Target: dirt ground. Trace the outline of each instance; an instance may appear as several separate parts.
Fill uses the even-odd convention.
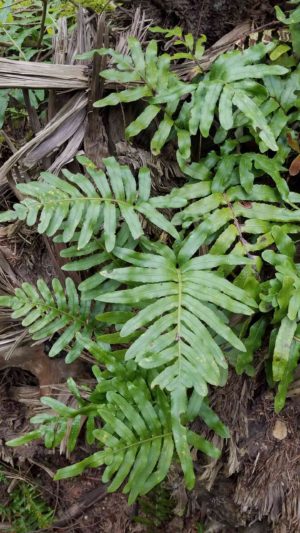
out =
[[[164,27],[173,27],[176,25],[183,27],[185,31],[192,32],[196,37],[204,33],[207,37],[207,41],[210,46],[244,20],[249,19],[259,27],[267,23],[274,21],[274,6],[286,4],[284,1],[269,0],[213,0],[133,0],[132,4],[136,6],[141,5],[149,16],[159,23],[163,22]]]

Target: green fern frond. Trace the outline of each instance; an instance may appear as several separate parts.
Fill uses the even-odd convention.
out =
[[[170,406],[168,398],[162,391],[151,392],[145,380],[140,378],[126,384],[122,383],[121,390],[116,390],[116,384],[106,393],[106,404],[98,407],[98,413],[104,424],[103,428],[94,430],[94,434],[102,450],[76,464],[57,471],[56,480],[78,475],[87,468],[94,468],[102,465],[106,465],[102,478],[103,483],[111,482],[107,491],[114,492],[126,481],[123,492],[129,495],[129,503],[133,503],[140,494],[146,494],[165,479],[170,467],[175,451],[178,453],[185,476],[188,488],[192,488],[195,481],[190,450],[191,446],[201,450],[205,448],[206,452],[215,457],[219,456],[219,451],[210,443],[192,431],[182,428],[188,437],[184,445],[185,457],[180,451],[179,446],[183,444],[182,435],[179,435],[170,416]]]
[[[100,448],[92,456],[57,473],[57,479],[78,475],[88,468],[104,467],[103,481],[113,491],[123,487],[131,503],[165,479],[174,460],[180,463],[188,489],[194,486],[193,448],[216,458],[220,455],[213,445],[191,430],[191,423],[198,417],[221,438],[228,438],[228,431],[208,404],[208,385],[221,386],[226,383],[228,363],[239,372],[255,373],[255,354],[263,345],[267,333],[269,343],[269,382],[278,384],[275,402],[276,412],[282,408],[300,355],[300,267],[295,258],[300,230],[300,197],[294,177],[299,170],[300,147],[297,138],[299,115],[300,70],[296,64],[298,23],[293,15],[285,20],[294,29],[293,47],[260,43],[245,50],[236,50],[220,55],[207,73],[202,73],[198,64],[190,71],[195,77],[188,83],[180,81],[171,65],[172,60],[202,58],[204,39],[195,40],[188,34],[184,40],[178,27],[165,34],[178,36],[186,52],[159,55],[157,42],[151,40],[144,51],[136,38],[128,38],[129,54],[125,56],[111,49],[100,49],[99,54],[111,56],[114,67],[101,72],[104,78],[123,86],[120,92],[112,93],[95,103],[96,107],[143,100],[144,110],[126,129],[127,138],[136,136],[154,122],[157,127],[150,145],[153,154],[157,155],[169,140],[176,140],[176,161],[189,182],[163,196],[151,197],[151,177],[148,169],[141,168],[137,180],[127,166],[122,166],[112,157],[103,160],[106,171],[99,170],[85,157],[78,157],[86,175],[63,171],[62,178],[43,172],[41,180],[17,186],[26,197],[10,211],[0,215],[0,222],[21,219],[31,226],[38,222],[38,231],[69,245],[60,255],[68,260],[63,270],[83,272],[79,295],[72,281],[67,279],[65,288],[55,279],[51,290],[40,280],[36,287],[26,283],[11,297],[0,297],[0,305],[13,307],[13,317],[22,319],[34,339],[41,340],[58,333],[50,355],[68,350],[67,363],[73,360],[86,348],[97,363],[92,369],[97,383],[84,395],[72,380],[68,380],[69,389],[77,405],[70,407],[52,398],[43,398],[42,403],[53,411],[39,414],[32,421],[38,429],[9,443],[19,445],[41,437],[48,448],[67,442],[70,452],[74,449],[84,427],[87,442]],[[145,219],[162,230],[159,242],[153,242],[142,235]],[[205,151],[214,142],[214,149],[196,159],[198,151]],[[170,220],[160,210],[175,209]],[[212,134],[210,142],[200,142]]]
[[[101,76],[117,83],[139,83],[138,87],[110,94],[94,104],[98,107],[145,99],[149,106],[125,129],[129,138],[143,131],[164,110],[164,115],[151,142],[152,153],[157,155],[173,133],[178,138],[178,158],[180,165],[184,167],[184,161],[190,158],[191,135],[195,135],[199,127],[202,137],[208,137],[218,106],[218,116],[221,126],[225,131],[249,123],[258,133],[264,146],[272,150],[278,150],[276,140],[280,132],[270,125],[265,115],[270,112],[270,102],[265,111],[261,108],[262,104],[266,104],[269,97],[265,88],[254,80],[272,76],[281,76],[288,73],[288,69],[279,65],[260,64],[266,55],[274,49],[275,43],[264,44],[260,43],[242,52],[238,51],[225,53],[215,61],[209,73],[198,83],[182,83],[170,69],[172,56],[165,54],[157,56],[157,43],[151,40],[144,54],[137,39],[129,38],[130,55],[125,57],[115,53],[110,49],[101,49],[98,53],[111,55],[117,69],[102,70]],[[192,101],[183,108],[177,119],[173,118],[182,95],[192,94]],[[188,128],[182,126],[182,112],[190,114]],[[280,105],[274,100],[271,104],[271,111]],[[238,119],[241,114],[242,120]]]
[[[80,356],[83,347],[76,337],[78,332],[87,335],[93,335],[95,329],[97,325],[93,317],[91,310],[91,301],[80,299],[74,283],[71,278],[66,278],[65,287],[63,287],[58,279],[54,278],[52,282],[52,292],[42,279],[38,280],[36,287],[28,283],[23,283],[21,287],[16,289],[14,296],[0,296],[0,305],[10,307],[13,309],[12,318],[17,319],[22,318],[22,325],[27,328],[33,340],[43,340],[59,332],[59,337],[54,343],[49,353],[50,358],[56,356],[63,350],[68,350],[65,362],[70,363]]]
[[[272,223],[284,225],[286,229],[292,233],[299,231],[299,225],[300,209],[276,206],[279,201],[276,191],[265,185],[254,185],[251,192],[247,195],[240,186],[232,187],[224,193],[214,193],[188,206],[187,210],[175,215],[173,219],[174,224],[180,223],[187,228],[194,222],[199,222],[198,226],[189,233],[182,245],[179,255],[180,261],[185,261],[194,255],[202,244],[213,241],[213,236],[219,238],[219,232],[234,223],[239,233],[239,227],[244,233],[257,234],[265,234],[271,227]],[[244,253],[262,249],[264,245],[268,246],[274,242],[272,235],[265,241],[261,238],[256,245],[244,246]],[[290,192],[291,201],[299,202],[299,194]],[[240,226],[237,221],[244,219],[244,223]]]
[[[286,68],[278,65],[261,64],[262,59],[274,49],[276,43],[270,43],[266,45],[260,43],[241,52],[237,51],[229,52],[219,57],[214,63],[208,75],[199,84],[193,96],[191,116],[189,126],[190,134],[196,134],[198,127],[204,138],[208,136],[211,128],[218,103],[219,103],[219,117],[220,123],[224,130],[229,130],[234,127],[233,107],[239,110],[253,127],[258,130],[261,138],[268,148],[276,151],[278,148],[274,134],[259,106],[269,97],[263,86],[253,80],[265,78],[267,76],[281,76],[289,72]],[[254,101],[257,95],[258,101]],[[265,91],[265,95],[261,94]]]
[[[151,147],[153,153],[158,154],[165,143],[174,124],[172,117],[178,107],[181,97],[195,90],[195,85],[182,82],[170,69],[171,61],[171,56],[165,53],[159,56],[157,42],[151,39],[144,53],[138,40],[132,36],[128,40],[130,55],[123,56],[110,49],[102,49],[97,52],[103,55],[110,55],[117,68],[101,71],[101,77],[119,83],[138,83],[138,86],[113,93],[94,103],[94,107],[104,107],[110,105],[116,105],[122,102],[131,102],[144,98],[149,104],[145,110],[126,129],[126,133],[129,138],[135,136],[148,127],[149,125],[163,109],[164,117],[157,131],[152,140]]]
[[[149,199],[151,186],[151,179],[149,170],[144,167],[139,170],[139,189],[129,167],[119,165],[113,157],[103,159],[109,179],[103,171],[96,169],[94,164],[84,157],[78,157],[79,161],[85,166],[90,178],[80,174],[74,174],[67,170],[63,171],[65,180],[47,172],[41,174],[42,181],[19,184],[18,189],[27,197],[20,203],[14,205],[14,211],[8,211],[0,215],[0,222],[16,219],[26,220],[27,225],[33,226],[39,218],[38,232],[51,236],[62,230],[62,240],[66,243],[72,240],[77,229],[79,230],[78,243],[78,249],[83,249],[90,241],[93,235],[103,232],[106,250],[110,252],[115,246],[118,221],[124,219],[133,238],[137,239],[144,233],[139,217],[141,215],[164,231],[171,234],[175,238],[179,237],[176,228],[154,207],[178,207],[183,206],[185,202],[181,200],[172,201],[169,197]]]
[[[278,389],[275,399],[275,409],[278,413],[284,406],[289,384],[291,383],[296,366],[300,356],[300,345],[297,338],[300,334],[300,277],[299,266],[294,263],[293,257],[295,253],[295,246],[291,239],[278,228],[274,227],[274,231],[277,235],[276,242],[278,248],[281,253],[279,254],[271,250],[263,251],[263,256],[264,260],[275,267],[276,277],[262,284],[260,297],[261,301],[260,306],[260,311],[265,312],[273,311],[273,321],[274,327],[271,339],[272,340],[270,348],[272,355],[272,377],[275,382],[279,382]]]
[[[221,319],[216,308],[222,308],[231,312],[251,315],[256,304],[245,292],[212,272],[213,268],[226,264],[237,265],[251,263],[250,260],[232,255],[224,256],[205,255],[177,265],[176,256],[165,246],[165,256],[136,252],[119,248],[115,250],[116,256],[133,266],[101,272],[105,277],[129,284],[139,284],[134,288],[99,295],[96,299],[103,302],[133,305],[138,302],[144,302],[144,308],[140,311],[122,327],[121,336],[127,336],[143,328],[147,329],[132,344],[126,354],[126,360],[135,359],[142,368],[162,368],[161,372],[153,381],[152,386],[158,385],[171,391],[180,386],[187,388],[194,388],[203,398],[207,393],[207,383],[218,385],[222,383],[222,375],[227,366],[224,356],[209,331],[214,331],[232,345],[244,352],[244,345]]]
[[[114,281],[109,281],[100,274],[100,270],[106,269],[111,270],[116,267],[121,265],[120,261],[113,253],[106,251],[104,235],[98,238],[93,237],[89,243],[82,249],[78,250],[77,244],[64,248],[60,253],[61,257],[69,260],[66,264],[62,266],[62,270],[69,272],[84,272],[88,271],[89,275],[80,283],[78,288],[81,292],[81,299],[93,300],[100,292],[106,292],[118,287],[118,283]],[[116,236],[116,246],[120,247],[124,246],[131,249],[135,248],[136,242],[132,237],[126,224],[124,222]],[[77,242],[79,235],[75,233],[71,242]],[[55,238],[55,242],[62,242],[62,234]],[[93,273],[90,272],[97,267],[97,271]]]
[[[57,414],[40,413],[30,421],[40,426],[38,430],[8,442],[8,446],[18,446],[39,438],[43,438],[47,446],[57,446],[66,435],[67,424],[71,423],[71,431],[68,435],[68,449],[73,450],[81,427],[80,422],[82,415],[88,416],[88,431],[96,440],[100,450],[78,463],[59,470],[54,478],[63,479],[79,475],[87,468],[96,468],[104,464],[105,468],[102,478],[103,483],[109,483],[108,492],[113,492],[119,489],[124,482],[123,492],[129,495],[129,502],[133,503],[139,495],[148,493],[166,478],[172,462],[177,455],[184,473],[187,487],[191,489],[195,481],[195,477],[191,452],[192,447],[214,458],[218,458],[221,452],[208,441],[190,429],[172,414],[170,398],[160,389],[151,390],[145,378],[134,370],[130,362],[123,366],[123,375],[119,372],[118,361],[114,367],[114,354],[101,350],[98,345],[87,338],[86,346],[98,359],[112,364],[111,369],[113,373],[100,371],[99,367],[94,368],[95,375],[98,375],[98,384],[88,400],[83,400],[73,380],[68,379],[68,386],[79,402],[79,409],[71,408],[52,398],[42,398],[42,403],[52,409]],[[228,438],[228,432],[207,405],[203,405],[203,415],[209,424]],[[176,409],[183,413],[183,406],[187,412],[192,412],[184,390],[176,391]],[[200,405],[196,403],[197,415],[203,402],[200,398]],[[97,419],[103,424],[100,429]]]

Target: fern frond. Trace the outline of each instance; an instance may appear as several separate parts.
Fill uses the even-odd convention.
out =
[[[241,52],[237,51],[229,52],[219,57],[214,63],[208,75],[199,84],[193,96],[191,116],[189,124],[189,130],[191,134],[195,134],[198,128],[204,137],[208,137],[216,109],[219,102],[219,117],[220,123],[224,130],[229,130],[234,127],[233,107],[238,109],[252,126],[259,131],[260,137],[269,149],[276,151],[278,148],[274,134],[260,108],[261,104],[267,99],[268,95],[263,86],[254,81],[269,76],[282,76],[288,72],[287,68],[277,65],[260,64],[262,60],[275,46],[275,42],[267,45],[260,43]]]
[[[275,409],[277,413],[284,407],[288,386],[292,381],[295,368],[300,356],[300,346],[298,339],[300,332],[300,272],[299,265],[294,262],[295,246],[291,239],[285,234],[279,232],[275,226],[276,242],[280,255],[271,250],[263,251],[263,259],[275,268],[276,277],[262,284],[260,297],[261,301],[259,308],[263,312],[268,312],[273,311],[273,320],[274,328],[271,336],[270,351],[273,352],[272,369],[272,377],[275,382],[279,382],[278,389],[275,399]]]
[[[87,300],[92,300],[101,292],[106,292],[118,287],[118,283],[114,281],[108,280],[101,275],[99,271],[104,269],[111,270],[116,267],[121,265],[120,261],[113,253],[106,251],[104,235],[98,238],[94,237],[84,248],[79,250],[77,244],[65,248],[60,252],[60,256],[69,260],[66,264],[62,266],[62,270],[69,272],[88,272],[89,275],[80,283],[78,287],[81,293],[81,298]],[[137,243],[132,237],[126,224],[124,222],[116,236],[116,246],[134,249]],[[75,233],[71,242],[77,242],[79,235]],[[62,242],[62,235],[59,235],[55,238],[55,242]],[[97,267],[97,271],[93,273],[93,269]]]
[[[207,383],[218,385],[222,383],[222,375],[227,366],[224,356],[209,331],[214,331],[233,346],[244,352],[244,345],[221,319],[216,308],[222,308],[231,312],[251,315],[256,304],[245,292],[211,271],[219,265],[238,265],[251,263],[250,259],[244,259],[233,255],[223,256],[208,255],[195,258],[178,265],[174,254],[165,246],[165,256],[136,252],[119,248],[115,249],[116,256],[134,266],[116,269],[101,274],[108,278],[129,284],[136,283],[137,287],[100,295],[96,299],[103,302],[133,305],[138,302],[144,302],[144,308],[140,311],[122,327],[121,336],[127,336],[143,328],[147,328],[132,344],[126,354],[126,360],[135,359],[142,368],[162,368],[161,372],[153,381],[152,386],[158,385],[171,391],[179,387],[194,388],[202,398],[207,394]]]
[[[254,185],[249,195],[240,186],[232,187],[224,193],[202,194],[203,199],[189,205],[187,209],[174,216],[173,220],[174,224],[181,223],[185,227],[189,227],[192,223],[199,222],[198,226],[189,233],[182,246],[179,255],[180,261],[185,261],[194,255],[202,244],[213,241],[213,235],[218,238],[220,230],[225,230],[232,222],[237,228],[237,220],[244,219],[244,223],[240,225],[243,232],[253,234],[263,234],[267,228],[271,229],[271,223],[283,224],[287,230],[293,233],[299,231],[299,225],[300,209],[296,209],[278,206],[279,197],[274,189],[264,185]],[[262,238],[256,244],[244,246],[244,253],[262,249],[264,245],[267,246],[275,242],[271,234],[265,242]],[[290,202],[299,202],[299,195],[295,193],[289,193]]]
[[[98,52],[102,55],[110,55],[117,68],[101,71],[101,77],[120,83],[138,83],[138,87],[133,87],[116,93],[112,93],[95,103],[94,107],[104,107],[110,105],[116,105],[122,102],[132,102],[142,98],[148,101],[149,105],[126,129],[126,133],[129,138],[135,136],[148,127],[160,111],[164,110],[164,118],[152,140],[151,147],[153,153],[158,154],[165,143],[174,124],[172,117],[176,110],[182,96],[195,90],[196,85],[182,82],[171,70],[171,56],[165,53],[159,56],[157,42],[151,39],[144,53],[138,40],[131,36],[128,40],[130,55],[123,56],[110,49],[102,49]]]
[[[249,123],[261,138],[263,151],[267,149],[278,151],[276,140],[287,121],[284,116],[281,129],[278,129],[278,124],[269,124],[266,115],[279,108],[279,104],[274,100],[270,101],[269,95],[264,86],[256,82],[256,79],[263,79],[268,76],[281,76],[289,72],[287,68],[277,65],[260,64],[266,55],[274,49],[275,43],[264,44],[260,43],[243,51],[235,51],[224,54],[215,61],[209,73],[198,83],[193,82],[189,84],[181,82],[170,68],[172,58],[169,54],[157,55],[157,43],[151,40],[144,54],[137,39],[129,38],[130,55],[126,57],[113,53],[111,49],[102,49],[99,53],[111,55],[117,69],[103,70],[101,76],[117,83],[139,83],[138,87],[111,94],[95,103],[96,108],[144,99],[149,105],[126,129],[128,137],[133,137],[148,127],[160,111],[164,111],[164,116],[151,142],[152,153],[157,155],[173,133],[178,138],[178,159],[180,166],[184,166],[184,162],[190,158],[191,135],[195,135],[199,128],[203,137],[208,137],[217,109],[219,121],[224,131]],[[183,106],[177,118],[173,118],[182,96],[188,94],[192,94],[192,102]],[[182,114],[187,115],[187,120],[182,120]],[[267,109],[262,108],[263,103]]]
[[[64,180],[45,171],[41,175],[42,181],[19,184],[18,189],[27,197],[20,203],[14,205],[14,211],[8,211],[0,215],[0,222],[16,219],[26,220],[27,225],[33,226],[39,218],[38,232],[51,236],[62,230],[62,240],[66,243],[72,240],[77,229],[79,230],[78,243],[78,249],[83,249],[90,241],[93,235],[103,232],[106,250],[110,252],[115,246],[118,221],[124,219],[133,238],[137,239],[144,233],[139,217],[141,215],[164,231],[171,234],[175,238],[179,237],[176,228],[154,207],[178,207],[183,206],[185,202],[181,200],[172,201],[169,197],[150,199],[151,179],[149,170],[145,168],[139,169],[139,188],[137,188],[135,179],[128,167],[119,165],[113,157],[103,159],[109,179],[103,171],[96,169],[94,164],[84,157],[77,158],[85,167],[90,176],[89,180],[84,174],[74,174],[67,170],[63,170]]]
[[[151,390],[142,371],[136,372],[136,365],[129,363],[121,365],[118,361],[118,352],[106,352],[88,338],[81,338],[87,348],[99,362],[105,363],[110,370],[102,372],[98,366],[92,367],[99,383],[88,399],[83,399],[73,379],[68,379],[68,387],[77,400],[79,405],[77,409],[69,407],[56,399],[45,397],[41,400],[43,404],[51,408],[55,413],[41,413],[31,419],[32,423],[39,425],[39,429],[8,442],[8,446],[18,446],[42,437],[48,446],[57,446],[66,435],[67,427],[71,425],[71,430],[68,436],[68,450],[73,450],[80,431],[80,421],[83,415],[88,417],[87,428],[87,439],[91,444],[92,438],[96,440],[100,450],[78,463],[59,470],[54,478],[62,479],[79,475],[87,468],[95,468],[104,465],[105,469],[102,478],[103,483],[109,483],[108,492],[117,491],[125,481],[123,492],[129,495],[130,504],[140,495],[147,493],[164,480],[177,454],[189,489],[193,487],[195,480],[191,450],[193,448],[215,458],[220,457],[220,451],[211,443],[190,429],[183,420],[173,414],[174,409],[183,415],[187,412],[192,420],[200,411],[206,423],[224,437],[228,437],[228,431],[209,407],[199,396],[196,402],[194,397],[188,400],[184,389],[178,389],[172,398],[159,389]],[[100,420],[103,426],[98,428]]]
[[[64,288],[58,279],[54,278],[52,282],[52,292],[42,279],[38,280],[36,287],[26,282],[21,287],[16,289],[14,296],[0,296],[0,305],[13,308],[12,318],[17,319],[22,318],[22,325],[27,328],[33,340],[42,340],[59,333],[59,337],[54,343],[49,353],[50,358],[56,356],[63,350],[68,350],[65,362],[70,363],[80,356],[84,345],[75,336],[80,332],[86,335],[92,335],[97,325],[91,312],[91,301],[80,299],[72,278],[67,278]]]
[[[102,450],[74,465],[59,470],[56,475],[56,479],[62,479],[78,475],[87,468],[95,468],[101,465],[106,465],[102,478],[103,483],[111,482],[107,491],[114,492],[126,481],[123,492],[129,495],[129,503],[133,503],[140,494],[146,494],[165,479],[176,451],[180,460],[188,488],[192,488],[195,481],[191,452],[191,446],[214,457],[218,457],[220,453],[211,443],[180,424],[170,416],[170,400],[161,390],[150,391],[147,383],[144,378],[140,377],[126,383],[120,380],[107,382],[101,389],[106,390],[106,403],[97,407],[98,414],[105,425],[100,429],[95,429],[93,433],[99,445]],[[99,387],[105,384],[100,382]]]

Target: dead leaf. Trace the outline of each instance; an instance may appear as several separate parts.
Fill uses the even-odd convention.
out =
[[[292,138],[292,137],[291,133],[287,133],[287,141],[289,145],[292,149],[298,153],[300,153],[300,148],[298,140]]]
[[[292,176],[296,176],[300,171],[300,155],[298,155],[292,162],[289,168],[289,174]]]
[[[281,441],[282,440],[284,440],[287,436],[287,428],[286,424],[282,421],[281,420],[277,420],[276,422],[272,433],[274,438]]]

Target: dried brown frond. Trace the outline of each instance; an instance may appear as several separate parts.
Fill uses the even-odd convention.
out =
[[[148,166],[151,171],[153,192],[155,194],[167,194],[173,187],[178,186],[179,180],[184,178],[184,177],[176,161],[168,159],[162,156],[154,157],[149,151],[135,147],[131,144],[121,141],[116,144],[116,148],[117,156],[121,163],[131,166],[134,171],[139,169],[142,166]]]
[[[153,20],[149,15],[148,17],[144,11],[139,5],[136,10],[131,13],[132,19],[130,23],[127,27],[120,29],[116,37],[116,43],[115,47],[117,51],[123,54],[128,54],[128,37],[135,37],[141,42],[139,43],[144,43],[147,37],[149,27],[153,24]]]

